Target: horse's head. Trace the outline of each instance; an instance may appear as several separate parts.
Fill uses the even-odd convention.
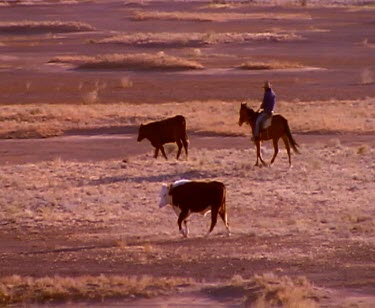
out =
[[[249,121],[249,112],[255,112],[249,107],[248,107],[246,103],[241,103],[241,105],[239,113],[239,120],[238,122],[239,126],[242,126],[243,123],[247,123],[250,124]]]
[[[243,123],[246,122],[247,118],[247,114],[246,107],[247,107],[246,103],[241,103],[239,114],[239,118],[238,125],[241,126],[242,126]]]

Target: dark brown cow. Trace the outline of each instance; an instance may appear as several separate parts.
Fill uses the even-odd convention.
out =
[[[230,234],[229,225],[227,220],[226,203],[226,189],[223,183],[216,181],[201,181],[179,180],[170,185],[163,184],[160,196],[160,200],[159,207],[165,207],[168,203],[172,205],[178,217],[178,224],[179,230],[186,238],[188,235],[187,218],[193,213],[200,213],[204,215],[210,211],[211,211],[211,225],[207,235],[211,233],[217,222],[217,215],[219,214],[224,223],[229,236]],[[185,226],[185,231],[182,227],[183,222]]]
[[[144,125],[142,124],[140,125],[139,132],[137,140],[139,142],[146,138],[148,139],[155,148],[154,158],[158,158],[159,149],[162,153],[166,160],[167,158],[163,145],[167,143],[171,143],[175,142],[178,146],[177,159],[179,158],[183,145],[186,155],[186,159],[188,156],[188,138],[186,132],[186,121],[183,115],[177,115],[176,116],[159,121],[149,123]]]

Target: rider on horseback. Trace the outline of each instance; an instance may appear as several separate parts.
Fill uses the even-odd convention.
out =
[[[258,115],[253,133],[253,141],[259,141],[259,133],[261,125],[264,121],[271,117],[275,106],[276,101],[276,97],[275,94],[271,88],[271,83],[267,80],[264,85],[265,92],[264,95],[262,103],[258,111],[262,109],[261,113]]]

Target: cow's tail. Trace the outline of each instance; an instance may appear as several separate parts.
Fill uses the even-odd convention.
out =
[[[180,116],[182,117],[181,125],[182,124],[184,132],[185,138],[185,139],[189,144],[189,139],[187,133],[186,120],[184,116]]]
[[[226,199],[226,188],[224,184],[223,186],[222,195],[222,199],[221,206],[219,212],[220,210],[220,215],[222,218],[224,223],[227,230],[227,233],[229,237],[231,233],[229,226],[227,214]]]
[[[300,154],[299,149],[298,150],[299,146],[298,143],[295,141],[291,133],[291,131],[289,127],[288,121],[286,119],[285,122],[285,129],[286,135],[290,144],[292,148],[295,153]]]
[[[187,133],[187,126],[185,117],[181,115],[176,116],[179,118],[180,124],[183,130],[184,138],[184,139],[188,145],[190,143]]]

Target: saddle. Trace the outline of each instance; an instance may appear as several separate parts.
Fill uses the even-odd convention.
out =
[[[264,130],[271,126],[272,123],[272,119],[273,115],[269,115],[271,116],[267,116],[267,118],[260,123],[260,130]]]

